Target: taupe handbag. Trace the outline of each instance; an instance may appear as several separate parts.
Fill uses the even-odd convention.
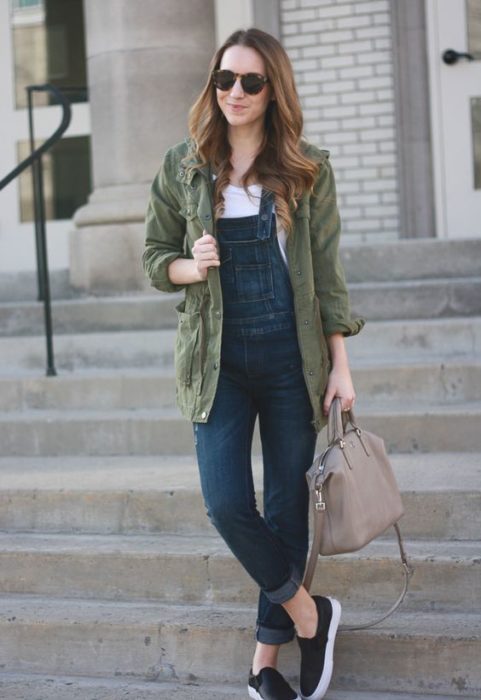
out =
[[[371,622],[355,626],[343,627],[350,630],[370,627],[384,620],[398,608],[406,594],[412,570],[408,563],[398,523],[404,511],[400,493],[382,438],[358,427],[352,410],[342,413],[340,398],[335,398],[331,404],[328,420],[328,446],[322,454],[316,456],[312,465],[306,474],[312,507],[314,523],[313,540],[304,578],[303,584],[309,591],[319,555],[331,555],[356,551],[363,547],[391,526],[395,527],[404,575],[404,586],[399,598],[385,614]]]

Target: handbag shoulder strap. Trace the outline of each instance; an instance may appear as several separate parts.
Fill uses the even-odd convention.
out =
[[[353,631],[370,628],[380,623],[386,619],[397,610],[405,598],[413,571],[408,562],[403,540],[398,523],[393,524],[396,533],[399,549],[401,562],[403,569],[403,587],[400,594],[397,599],[387,612],[371,621],[357,625],[340,625],[339,631]],[[316,507],[315,495],[312,500],[314,515],[314,531],[313,540],[303,582],[304,587],[309,591],[312,582],[319,555],[322,527],[322,520],[324,516],[324,510]]]
[[[392,606],[388,610],[388,611],[373,620],[357,625],[341,625],[339,628],[340,631],[354,631],[371,628],[385,620],[399,608],[405,597],[408,590],[410,579],[413,573],[413,569],[409,564],[407,558],[401,533],[398,525],[396,522],[393,526],[395,530],[399,547],[401,562],[403,570],[403,586],[399,596]]]

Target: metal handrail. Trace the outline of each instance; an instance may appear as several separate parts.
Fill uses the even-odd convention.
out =
[[[45,208],[43,184],[43,175],[41,159],[43,154],[49,150],[60,139],[67,129],[71,120],[71,105],[66,96],[56,86],[49,84],[27,86],[29,117],[29,128],[31,153],[5,177],[0,182],[0,191],[28,167],[32,165],[35,218],[34,216],[37,262],[38,297],[44,304],[44,314],[47,355],[47,376],[57,376],[54,361],[50,287],[45,220]],[[60,125],[50,137],[38,148],[34,149],[33,105],[33,92],[50,92],[62,107],[62,119]],[[85,88],[63,88],[63,92],[85,90]]]
[[[45,152],[59,140],[70,124],[71,118],[71,107],[70,103],[64,94],[57,88],[49,83],[44,85],[32,85],[26,87],[29,100],[29,110],[31,110],[31,93],[35,91],[51,92],[58,100],[63,108],[62,119],[61,123],[54,133],[40,146],[36,149],[26,158],[0,181],[0,191],[36,160]]]

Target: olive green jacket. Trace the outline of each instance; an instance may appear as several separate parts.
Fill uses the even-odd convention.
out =
[[[307,193],[299,200],[297,209],[293,213],[294,228],[287,238],[287,256],[294,297],[298,339],[303,362],[304,375],[313,409],[313,424],[319,432],[326,422],[322,412],[322,400],[331,366],[326,336],[339,332],[346,336],[358,334],[365,322],[363,318],[351,319],[344,273],[338,254],[340,222],[336,201],[335,185],[328,152],[305,143],[304,148],[306,156],[319,163],[319,173],[312,194]],[[159,172],[153,181],[146,219],[146,240],[143,258],[144,269],[153,286],[161,291],[175,292],[184,288],[169,282],[168,265],[178,257],[192,258],[192,246],[205,230],[216,236],[213,215],[213,187],[207,168],[193,170],[188,166],[198,161],[190,148],[190,141],[186,140],[167,151]],[[178,328],[175,351],[176,383],[177,402],[184,416],[195,422],[207,422],[215,396],[219,374],[223,307],[219,268],[209,270],[207,281],[185,285],[185,299],[177,306]]]

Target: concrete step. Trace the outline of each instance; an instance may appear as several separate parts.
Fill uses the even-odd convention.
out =
[[[233,698],[247,698],[247,676],[244,683],[236,685],[224,684],[217,686],[202,684],[195,680],[184,683],[147,682],[100,678],[7,673],[0,675],[0,691],[6,700],[31,700],[37,698],[44,700],[105,700],[179,700],[229,700]],[[400,693],[341,691],[329,690],[325,700],[427,700],[456,700],[460,695],[419,695]]]
[[[176,409],[100,411],[90,410],[65,411],[59,410],[29,411],[0,414],[0,442],[4,456],[115,455],[185,454],[193,452],[193,435],[191,423],[180,416]],[[360,426],[382,436],[390,452],[468,451],[481,451],[481,402],[472,401],[451,405],[405,405],[357,404],[356,417]],[[259,451],[259,439],[254,437],[254,450]],[[321,443],[326,432],[322,431]]]
[[[367,281],[350,284],[351,304],[354,312],[372,320],[411,319],[425,319],[481,315],[481,276],[466,277],[373,282]],[[83,297],[75,299],[54,300],[52,304],[54,334],[166,329],[176,327],[177,319],[174,307],[181,299],[183,294],[174,295],[159,294],[151,295],[142,294],[110,297]],[[0,336],[29,336],[42,334],[44,327],[43,303],[32,301],[0,303]]]
[[[215,533],[206,515],[200,490],[198,470],[193,456],[99,457],[0,458],[0,530],[69,533],[137,534],[162,533]],[[481,531],[481,453],[446,452],[425,454],[392,454],[391,459],[402,494],[405,510],[402,527],[405,537],[412,539],[477,540]],[[262,470],[260,458],[254,458],[253,463],[258,502],[262,504]]]
[[[183,293],[167,294],[156,293],[152,295],[138,294],[107,297],[84,297],[52,301],[52,316],[54,334],[74,334],[116,331],[150,330],[174,328],[177,324],[175,306],[183,297]],[[41,335],[44,331],[43,303],[39,302],[25,301],[4,303],[0,304],[0,335],[5,336],[24,336]]]
[[[0,649],[2,660],[11,672],[82,675],[165,681],[198,680],[213,683],[243,683],[251,661],[254,641],[255,609],[236,606],[194,606],[164,605],[157,602],[144,603],[51,599],[34,596],[7,596],[0,599]],[[399,613],[379,627],[364,631],[342,633],[337,641],[333,689],[419,693],[429,689],[430,693],[476,696],[481,693],[481,616],[477,614]],[[297,647],[291,643],[285,650],[281,665],[290,678],[297,674],[299,660]]]
[[[141,409],[174,407],[175,401],[175,380],[173,367],[158,370],[144,369],[88,370],[60,374],[56,377],[45,377],[23,372],[13,376],[0,377],[0,411],[46,410],[53,409]],[[386,362],[372,366],[364,364],[360,360],[352,369],[352,375],[358,396],[384,402],[455,403],[475,400],[481,397],[481,361],[445,361],[435,360],[430,363],[398,365]]]
[[[38,287],[36,271],[16,271],[9,272],[5,271],[0,273],[0,301],[3,303],[23,301],[31,302],[37,299],[38,295]],[[51,295],[53,299],[64,299],[76,296],[75,290],[69,284],[69,269],[61,269],[57,270],[50,270],[50,281]]]
[[[100,678],[7,673],[0,675],[0,691],[6,700],[31,700],[37,698],[44,700],[105,700],[179,700],[229,700],[233,698],[247,698],[246,686],[247,680],[237,685],[224,684],[217,686],[202,684],[194,680],[183,683],[146,682]],[[325,700],[427,700],[458,700],[460,695],[419,695],[401,693],[341,691],[329,690]],[[470,700],[467,696],[463,696],[466,700]]]
[[[429,280],[445,278],[479,277],[479,261],[481,257],[481,239],[447,240],[432,238],[415,238],[383,243],[364,243],[356,245],[343,245],[341,236],[341,257],[348,281],[352,283],[401,281],[406,280]]]
[[[411,280],[473,276],[479,276],[479,260],[481,256],[481,244],[479,239],[446,240],[434,238],[415,238],[384,242],[347,244],[345,239],[341,237],[340,253],[348,282]],[[31,301],[37,298],[37,277],[35,271],[0,272],[0,300],[5,302],[16,301]],[[79,292],[70,286],[68,269],[50,270],[50,283],[54,300],[81,296]]]
[[[353,363],[360,361],[378,364],[387,360],[393,364],[419,363],[437,360],[478,360],[481,355],[481,315],[469,318],[461,318],[391,321],[369,321],[360,334],[347,340],[349,356]],[[54,339],[54,346],[57,368],[64,371],[91,368],[117,368],[121,367],[156,368],[172,365],[176,330],[171,329],[57,335]],[[27,370],[45,371],[45,339],[41,336],[13,336],[0,338],[0,374],[8,376],[15,372]]]
[[[350,285],[350,296],[353,313],[374,320],[409,319],[425,319],[479,315],[481,311],[481,277],[474,277],[451,278],[373,282],[367,281]]]
[[[17,534],[0,533],[0,588],[4,594],[32,594],[63,597],[120,600],[154,599],[175,603],[228,603],[256,605],[259,590],[218,536],[180,535],[134,536]],[[481,573],[480,542],[408,541],[406,547],[414,572],[409,593],[403,604],[403,611],[477,612],[481,598]],[[322,558],[317,569],[313,590],[337,596],[350,610],[387,610],[402,589],[402,573],[397,542],[377,540],[358,553]]]
[[[163,331],[137,331],[113,333],[98,333],[55,336],[53,342],[56,368],[60,371],[69,371],[88,368],[153,367],[158,368],[172,365],[175,336],[175,330],[165,330]],[[46,342],[44,337],[40,336],[25,337],[13,336],[0,338],[0,374],[8,376],[20,370],[24,370],[45,373],[46,359]]]

